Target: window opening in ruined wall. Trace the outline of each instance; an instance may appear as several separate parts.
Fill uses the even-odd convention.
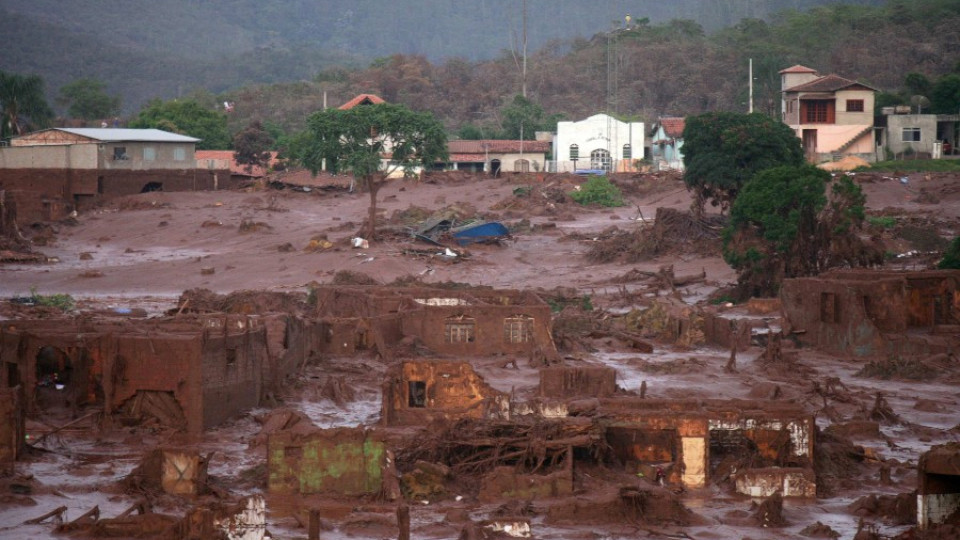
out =
[[[524,315],[515,315],[504,319],[504,341],[507,343],[527,343],[532,341],[532,331],[534,319],[532,317]]]
[[[225,352],[226,352],[226,366],[232,366],[236,365],[237,357],[237,352],[236,348],[227,348]]]
[[[126,153],[126,147],[113,147],[113,160],[125,160],[129,159]]]
[[[408,406],[412,408],[422,408],[426,407],[426,385],[425,381],[408,381]]]
[[[467,317],[462,316],[450,317],[445,322],[445,343],[473,343],[475,340],[475,319]]]

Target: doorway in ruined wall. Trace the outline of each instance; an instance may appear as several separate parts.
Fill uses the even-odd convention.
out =
[[[666,470],[678,461],[679,451],[679,435],[675,429],[647,429],[628,427],[611,427],[606,430],[606,442],[616,460],[632,473],[641,472],[644,467],[660,467]]]
[[[41,346],[38,350],[34,363],[35,378],[34,401],[37,410],[45,414],[58,415],[75,412],[82,405],[102,401],[102,390],[98,391],[99,386],[95,381],[91,388],[90,374],[91,360],[88,351],[84,348],[70,348],[66,350],[52,346]]]
[[[140,193],[161,192],[163,191],[163,184],[160,182],[149,182],[141,189]]]

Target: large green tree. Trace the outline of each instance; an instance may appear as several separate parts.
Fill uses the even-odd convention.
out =
[[[67,113],[70,117],[87,121],[97,119],[105,119],[119,114],[121,102],[119,96],[111,96],[107,94],[105,84],[99,80],[88,78],[82,78],[73,81],[61,87],[57,103],[68,107]]]
[[[788,126],[760,113],[746,114],[723,112],[713,112],[690,117],[686,120],[683,149],[685,170],[684,180],[688,188],[696,194],[693,210],[700,214],[706,201],[725,210],[732,204],[744,183],[760,171],[779,166],[800,166],[804,160],[800,140]]]
[[[372,105],[360,105],[347,110],[330,109],[313,113],[307,120],[308,136],[300,151],[302,163],[315,174],[326,164],[327,171],[336,172],[350,172],[359,186],[370,193],[368,239],[375,240],[376,200],[378,191],[395,172],[403,171],[404,176],[414,175],[417,168],[428,168],[447,157],[446,142],[447,138],[442,124],[429,113],[412,111],[403,105],[385,103]]]
[[[259,121],[253,121],[248,127],[238,133],[233,140],[234,158],[237,163],[244,165],[249,174],[255,166],[266,168],[270,161],[270,149],[274,142],[273,138],[263,127]]]
[[[0,71],[0,140],[19,135],[33,129],[46,127],[53,118],[53,113],[44,96],[44,80],[38,75],[22,75]]]
[[[882,252],[864,244],[859,235],[864,219],[865,197],[859,187],[845,175],[834,181],[829,173],[810,165],[779,167],[762,171],[744,185],[731,210],[731,220],[723,235],[723,252],[725,260],[737,271],[742,295],[763,296],[776,294],[783,279],[817,274],[829,268],[841,266],[858,266],[882,262]]]
[[[157,128],[182,134],[201,139],[197,145],[197,149],[230,149],[231,138],[227,126],[227,118],[223,113],[203,107],[194,100],[173,100],[169,101],[153,100],[147,104],[129,124],[130,128]]]

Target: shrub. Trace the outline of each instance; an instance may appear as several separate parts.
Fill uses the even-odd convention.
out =
[[[621,191],[614,185],[609,180],[606,176],[591,176],[587,182],[582,185],[580,191],[574,191],[569,194],[574,201],[582,205],[596,205],[608,207],[615,207],[624,206],[624,203]]]
[[[75,300],[68,294],[62,294],[42,295],[36,292],[36,288],[31,288],[31,297],[36,305],[55,307],[65,312],[73,310],[75,306]]]
[[[942,259],[938,264],[938,268],[943,269],[960,269],[960,236],[957,236],[950,244],[946,250]]]

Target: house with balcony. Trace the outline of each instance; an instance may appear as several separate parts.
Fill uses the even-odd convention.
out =
[[[875,162],[878,149],[876,129],[874,123],[874,102],[877,89],[863,83],[832,74],[823,76],[813,69],[798,65],[780,71],[782,84],[782,121],[792,128],[801,140],[807,159],[814,163],[834,161],[853,155],[870,162]]]

